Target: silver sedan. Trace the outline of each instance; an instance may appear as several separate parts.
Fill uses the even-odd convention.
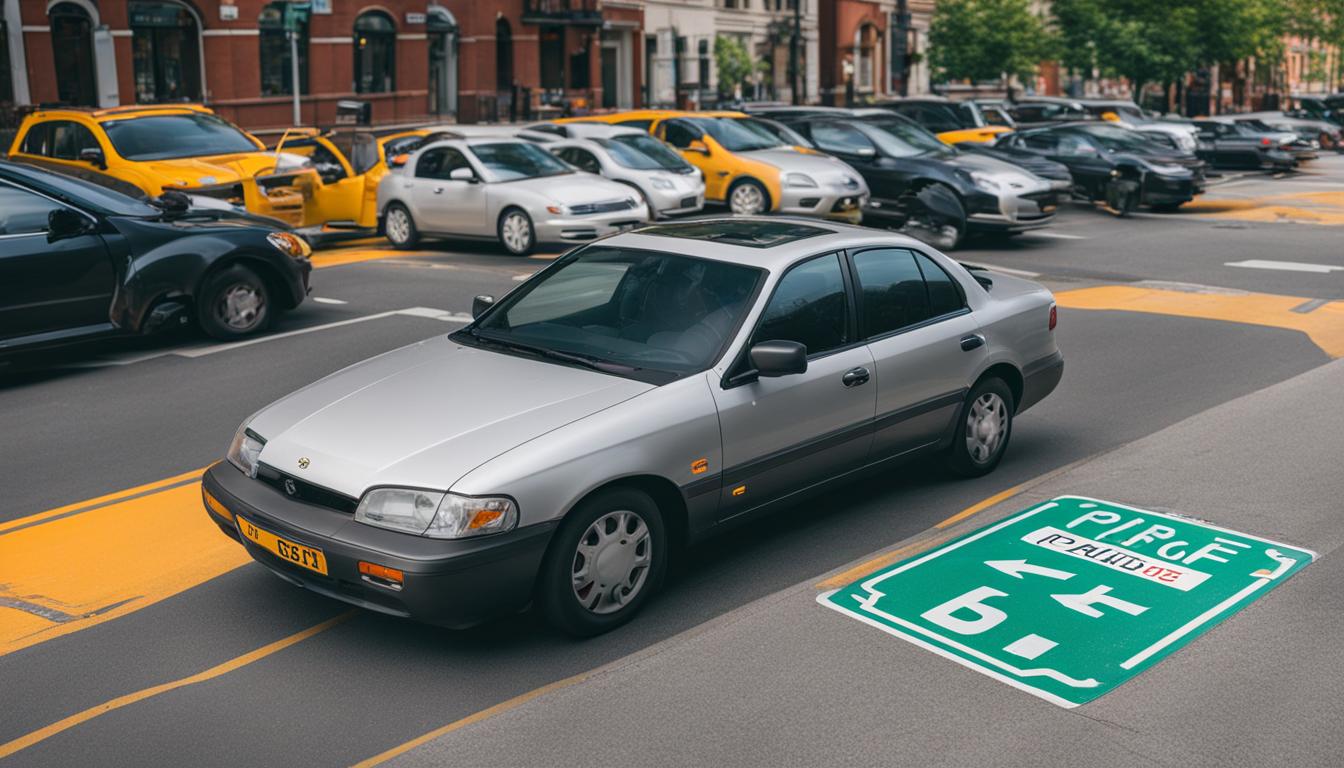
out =
[[[425,236],[498,240],[514,256],[530,253],[539,243],[580,243],[636,226],[649,219],[649,211],[637,193],[624,185],[574,169],[532,143],[508,137],[474,136],[429,141],[411,154],[404,164],[394,166],[378,185],[377,198],[381,229],[395,247],[409,247]]]
[[[1039,284],[1008,276],[976,273],[909,237],[814,220],[746,217],[653,225],[571,251],[500,300],[477,296],[470,326],[348,367],[264,408],[240,426],[224,460],[206,471],[203,494],[208,514],[255,559],[289,582],[366,609],[459,627],[534,603],[561,629],[580,635],[600,634],[630,619],[653,594],[680,548],[838,482],[933,452],[966,477],[990,473],[1006,454],[1016,417],[1051,393],[1063,373],[1053,296]]]
[[[579,169],[627,184],[638,190],[655,218],[699,212],[704,207],[705,183],[700,171],[688,163],[667,145],[645,132],[629,127],[572,123],[556,127],[565,130],[569,137],[545,143],[546,149]]]

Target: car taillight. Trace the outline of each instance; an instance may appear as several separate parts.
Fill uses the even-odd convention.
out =
[[[1052,303],[1049,311],[1048,330],[1053,331],[1057,325],[1057,306]]]
[[[1260,142],[1262,146],[1271,146],[1272,142],[1269,137],[1262,137]]]

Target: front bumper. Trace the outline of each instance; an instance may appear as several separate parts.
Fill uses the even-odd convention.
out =
[[[543,210],[533,217],[536,239],[539,243],[562,243],[583,242],[630,229],[643,224],[651,218],[647,207],[641,200],[635,207],[618,211],[581,215],[553,215]]]
[[[966,198],[968,227],[982,231],[1021,232],[1045,227],[1053,222],[1061,194],[1047,182],[1039,188],[1018,192],[1006,192],[997,196],[984,193],[974,194]]]
[[[1201,177],[1172,177],[1154,173],[1149,173],[1145,175],[1142,191],[1142,204],[1159,204],[1183,203],[1191,200],[1205,188]]]
[[[834,185],[812,187],[783,187],[777,211],[782,214],[814,216],[854,223],[861,221],[864,208],[868,205],[869,192],[861,186],[856,188]]]
[[[698,212],[703,208],[705,201],[704,187],[702,183],[698,188],[665,190],[646,188],[644,192],[657,215],[661,216],[678,215]]]
[[[206,502],[207,514],[229,535],[241,542],[250,556],[285,580],[325,596],[377,612],[454,628],[471,626],[493,616],[524,608],[529,603],[542,558],[556,525],[555,521],[522,527],[511,532],[465,540],[441,540],[415,536],[356,523],[351,515],[290,499],[276,489],[246,476],[226,461],[213,465],[203,476],[203,492],[218,501],[232,516],[242,515],[259,528],[294,543],[322,550],[328,570],[325,576],[285,560],[238,534],[233,519],[225,519]],[[357,568],[360,560],[403,571],[404,581],[401,590],[394,590],[363,577]]]

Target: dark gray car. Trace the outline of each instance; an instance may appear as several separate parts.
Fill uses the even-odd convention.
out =
[[[974,273],[916,240],[887,232],[798,219],[735,218],[657,225],[602,240],[566,254],[498,302],[480,296],[472,325],[349,367],[267,406],[242,423],[224,461],[207,470],[205,504],[222,529],[279,576],[319,593],[376,611],[459,627],[535,602],[555,625],[578,635],[598,634],[628,620],[653,593],[680,547],[863,472],[882,472],[917,455],[940,452],[955,471],[974,477],[995,469],[1009,444],[1014,418],[1053,391],[1064,367],[1054,336],[1056,312],[1051,292],[1028,280]]]

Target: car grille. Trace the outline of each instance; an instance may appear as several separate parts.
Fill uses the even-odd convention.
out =
[[[582,204],[570,206],[570,212],[576,215],[581,215],[610,212],[625,210],[635,207],[635,202],[633,198],[627,198],[622,200],[602,202],[589,204]]]
[[[259,465],[257,479],[274,488],[279,492],[294,500],[348,514],[353,514],[358,504],[358,500],[286,474],[266,465]]]
[[[693,196],[691,197],[682,198],[679,203],[679,208],[684,208],[693,207],[696,203],[696,197]]]

